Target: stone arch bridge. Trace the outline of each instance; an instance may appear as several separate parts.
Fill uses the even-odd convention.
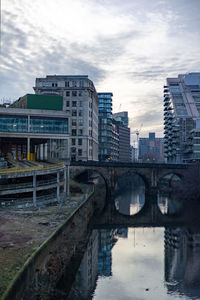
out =
[[[182,178],[183,178],[188,170],[189,166],[188,164],[178,164],[156,163],[131,163],[109,162],[71,162],[71,176],[75,177],[86,171],[91,170],[96,172],[102,176],[105,182],[109,198],[112,198],[115,186],[119,178],[128,172],[131,176],[132,173],[138,174],[143,180],[145,185],[146,196],[152,196],[157,193],[159,181],[165,176],[169,174],[174,174]]]
[[[95,223],[97,227],[106,226],[140,226],[146,226],[146,224],[153,226],[169,225],[175,220],[179,223],[185,222],[187,215],[183,214],[174,218],[174,216],[167,215],[163,215],[160,210],[157,203],[158,187],[159,181],[165,176],[169,174],[174,174],[182,178],[187,174],[190,165],[184,164],[137,163],[136,163],[92,162],[73,162],[70,168],[72,177],[75,177],[89,170],[95,171],[101,175],[105,181],[107,192],[107,200],[103,212],[96,219]],[[145,203],[141,211],[140,211],[135,215],[130,216],[119,213],[116,208],[114,202],[114,189],[117,182],[120,177],[128,172],[130,174],[135,173],[142,177],[145,185]]]

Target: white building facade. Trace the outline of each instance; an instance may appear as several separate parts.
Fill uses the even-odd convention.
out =
[[[91,160],[98,161],[98,99],[95,87],[92,81],[88,77],[87,75],[47,75],[46,78],[36,78],[36,82],[33,88],[36,94],[55,95],[59,95],[63,97],[63,111],[65,111],[69,117],[69,137],[70,159],[77,161],[79,160],[84,161]]]

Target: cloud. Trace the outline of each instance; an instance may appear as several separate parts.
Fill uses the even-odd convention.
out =
[[[128,110],[133,129],[140,126],[140,122],[144,122],[144,130],[156,130],[159,134],[162,130],[159,124],[162,118],[162,88],[166,78],[176,76],[180,73],[198,71],[200,56],[199,50],[200,44],[199,34],[200,22],[198,13],[200,4],[198,0],[187,1],[183,0],[157,0],[153,1],[145,0],[124,0],[122,4],[120,0],[113,1],[109,0],[59,0],[55,1],[51,0],[35,1],[30,3],[24,0],[20,2],[13,0],[11,4],[8,0],[2,4],[2,36],[1,59],[1,88],[0,99],[5,96],[15,99],[26,93],[31,92],[36,77],[43,77],[47,74],[88,74],[93,81],[98,91],[109,91],[114,93],[113,104],[115,112],[120,105],[123,110]],[[154,114],[151,112],[153,103]]]

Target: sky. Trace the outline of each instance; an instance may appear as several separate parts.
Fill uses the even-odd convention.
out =
[[[200,59],[200,0],[83,0],[1,0],[1,42],[0,65],[0,101],[9,100],[13,101],[28,93],[34,93],[32,88],[35,84],[35,78],[52,74],[71,75],[88,75],[95,85],[97,92],[113,92],[113,112],[128,111],[131,130],[131,140],[133,145],[136,138],[135,130],[140,129],[140,137],[147,137],[150,131],[156,132],[157,137],[163,137],[163,87],[167,77],[175,77],[179,74],[200,71],[199,63]]]

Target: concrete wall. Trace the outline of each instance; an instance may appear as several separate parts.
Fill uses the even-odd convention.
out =
[[[49,299],[57,299],[61,300],[66,298],[77,271],[86,247],[90,232],[90,222],[95,210],[98,205],[95,199],[95,192],[92,192],[86,200],[67,219],[63,225],[58,228],[54,234],[39,247],[27,261],[0,300],[17,300],[21,299],[26,300],[40,299],[44,300]]]

